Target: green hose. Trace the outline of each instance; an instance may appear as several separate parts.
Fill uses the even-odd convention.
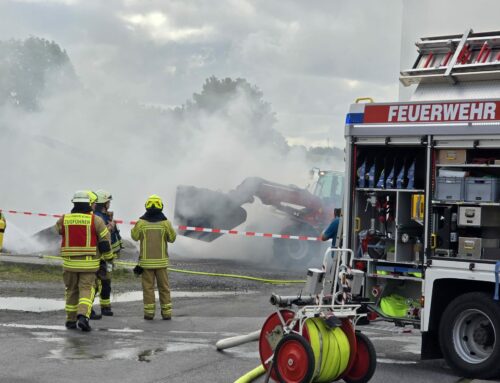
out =
[[[262,375],[266,372],[266,370],[262,364],[248,372],[244,375],[237,379],[234,383],[249,383],[253,381]]]
[[[331,382],[335,380],[344,373],[348,365],[350,354],[350,345],[347,337],[343,330],[339,327],[332,329],[326,326],[322,318],[311,318],[306,321],[306,325],[309,335],[311,345],[315,359],[315,372],[313,381],[318,383],[327,382]]]
[[[305,280],[282,280],[268,279],[262,278],[243,275],[233,274],[216,273],[202,272],[190,270],[179,269],[168,267],[168,270],[172,272],[184,273],[188,274],[209,276],[231,278],[242,279],[265,283],[274,284],[292,284],[305,283]],[[119,261],[114,261],[114,264],[132,267],[137,264],[133,262]],[[45,255],[41,258],[48,259],[61,259],[61,256],[55,256]]]

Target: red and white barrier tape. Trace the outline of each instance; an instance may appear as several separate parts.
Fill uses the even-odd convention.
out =
[[[225,229],[209,228],[178,225],[174,225],[174,228],[181,231],[191,231],[222,234],[239,235],[250,237],[262,237],[269,238],[288,239],[308,241],[320,241],[319,237],[284,234],[265,233],[246,231],[231,230]],[[62,214],[39,213],[18,211],[14,210],[6,210],[0,209],[0,212],[4,213],[44,217],[61,218]],[[119,224],[131,225],[135,225],[137,221],[129,221],[116,219],[115,222]]]

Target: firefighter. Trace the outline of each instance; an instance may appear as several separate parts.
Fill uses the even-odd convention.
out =
[[[327,241],[331,239],[332,243],[331,247],[335,247],[335,243],[337,235],[339,225],[340,221],[341,209],[336,208],[338,209],[334,209],[334,218],[326,229],[322,232],[320,237],[322,241]]]
[[[145,204],[146,211],[131,230],[131,236],[133,240],[140,241],[140,247],[139,264],[136,268],[137,273],[142,273],[142,277],[144,312],[144,320],[150,320],[154,319],[155,311],[155,305],[154,284],[156,280],[159,293],[162,319],[166,320],[170,320],[172,316],[172,306],[167,272],[168,260],[167,243],[173,243],[176,238],[176,234],[171,224],[162,212],[164,206],[160,197],[156,195],[151,195],[147,200]]]
[[[101,316],[113,316],[114,314],[111,308],[111,302],[110,298],[111,292],[111,275],[113,267],[113,261],[117,256],[117,254],[120,250],[120,246],[115,223],[112,219],[112,216],[109,211],[112,198],[111,194],[103,190],[97,190],[96,193],[97,197],[97,201],[94,214],[102,218],[110,233],[112,253],[107,257],[101,257],[99,270],[97,274],[97,293],[99,294],[101,311]]]
[[[65,308],[67,316],[66,326],[69,330],[79,328],[86,333],[91,330],[89,319],[95,292],[96,272],[99,268],[99,253],[105,256],[111,255],[110,234],[102,219],[92,213],[91,199],[88,191],[76,191],[72,199],[74,206],[70,213],[62,216],[55,225],[56,229],[62,236],[61,249],[61,256],[63,260],[63,277],[65,289],[66,304]]]
[[[5,216],[3,215],[1,211],[0,212],[0,252],[2,251],[3,243],[3,239],[5,230],[7,225],[6,224]]]

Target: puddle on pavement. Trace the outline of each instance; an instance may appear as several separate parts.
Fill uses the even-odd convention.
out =
[[[65,304],[63,299],[51,299],[27,297],[0,297],[0,310],[11,310],[33,312],[42,312],[63,310]],[[231,296],[243,294],[251,294],[252,292],[237,293],[226,291],[202,291],[198,292],[186,291],[172,291],[172,298],[215,298],[225,296]],[[112,303],[118,303],[136,301],[141,301],[143,297],[142,291],[132,291],[130,292],[116,294],[112,294]],[[158,300],[158,293],[156,292],[156,297]]]
[[[36,312],[53,311],[64,309],[64,300],[47,299],[26,297],[9,297],[7,298],[0,298],[0,309],[9,310]]]
[[[179,352],[188,352],[212,348],[214,347],[205,343],[168,342],[164,347],[159,347],[152,349],[143,349],[139,347],[132,347],[132,342],[123,342],[116,348],[105,350],[102,349],[97,351],[94,346],[85,339],[75,338],[65,338],[55,337],[51,340],[51,335],[36,335],[33,333],[38,341],[43,342],[53,342],[59,345],[50,351],[46,358],[64,360],[87,359],[98,360],[96,359],[109,360],[135,360],[141,362],[151,362],[155,355],[162,353]]]

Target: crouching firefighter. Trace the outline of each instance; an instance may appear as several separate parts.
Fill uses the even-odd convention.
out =
[[[63,276],[65,287],[66,309],[66,328],[71,329],[79,328],[83,331],[87,332],[91,330],[89,319],[95,292],[95,285],[96,273],[99,268],[99,254],[111,254],[110,235],[108,230],[102,219],[92,213],[92,207],[90,203],[90,197],[88,191],[76,191],[72,199],[74,206],[70,214],[63,215],[56,223],[56,230],[62,235],[61,250],[61,256],[63,260]]]
[[[172,226],[163,213],[163,203],[160,197],[156,195],[152,195],[147,200],[145,205],[146,209],[146,213],[140,218],[131,231],[131,236],[133,240],[140,241],[139,267],[135,269],[142,273],[143,300],[144,306],[144,319],[149,320],[153,320],[155,313],[155,304],[154,285],[156,280],[159,293],[162,319],[169,320],[172,316],[172,308],[169,284],[167,272],[168,260],[167,243],[173,243],[176,238],[176,234]]]

